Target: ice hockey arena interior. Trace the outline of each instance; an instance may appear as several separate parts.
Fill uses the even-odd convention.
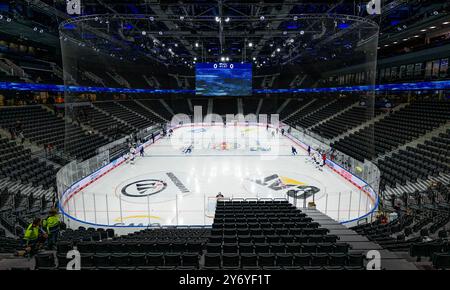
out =
[[[325,271],[412,270],[441,272],[450,269],[450,2],[434,0],[316,0],[166,0],[1,0],[0,5],[0,270],[44,272],[75,270],[167,270],[197,273],[237,271],[243,275],[249,271],[262,274],[274,270],[318,270]]]

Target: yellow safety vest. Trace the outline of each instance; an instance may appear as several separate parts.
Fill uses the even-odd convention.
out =
[[[57,213],[57,215],[51,216],[47,218],[44,224],[44,226],[47,230],[47,233],[49,233],[51,228],[53,228],[57,226],[59,226],[60,222],[60,217]]]
[[[39,235],[39,226],[33,227],[33,224],[30,224],[27,228],[25,232],[24,239],[28,241],[30,241],[38,239]]]

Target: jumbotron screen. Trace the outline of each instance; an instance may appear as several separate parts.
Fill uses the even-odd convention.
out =
[[[252,94],[252,63],[196,63],[196,95],[201,96],[247,96]]]

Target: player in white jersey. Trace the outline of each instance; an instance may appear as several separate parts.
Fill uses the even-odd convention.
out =
[[[130,150],[130,160],[131,164],[135,164],[134,163],[136,152],[136,150],[133,145]]]

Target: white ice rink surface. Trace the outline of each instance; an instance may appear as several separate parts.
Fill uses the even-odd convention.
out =
[[[353,220],[372,210],[373,203],[368,196],[342,177],[325,166],[321,172],[307,155],[306,151],[289,139],[270,128],[251,126],[229,126],[193,127],[189,126],[176,129],[171,137],[165,137],[145,149],[145,157],[137,157],[134,164],[124,163],[96,181],[71,198],[63,208],[71,216],[79,220],[94,224],[107,225],[121,224],[146,225],[156,223],[162,225],[212,225],[215,196],[220,192],[227,198],[285,198],[288,189],[301,190],[308,186],[316,187],[318,191],[314,197],[318,209],[332,218],[341,221]],[[192,154],[185,154],[181,151],[193,143]],[[291,145],[299,151],[297,156],[291,156]],[[296,204],[303,207],[303,199],[298,199]],[[307,203],[314,198],[308,197]]]

